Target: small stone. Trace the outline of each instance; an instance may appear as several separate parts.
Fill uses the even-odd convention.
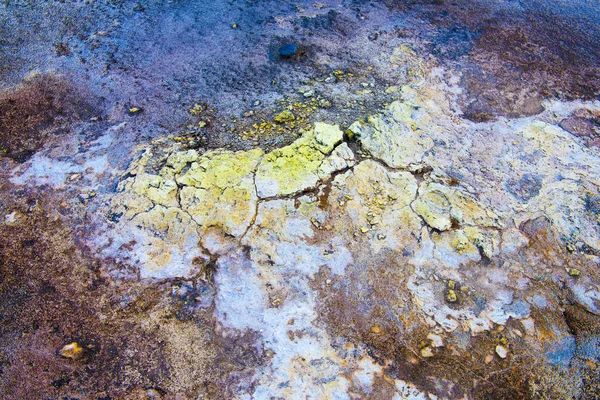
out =
[[[429,333],[427,336],[427,339],[431,341],[431,346],[438,348],[436,347],[443,347],[444,345],[443,338],[440,336],[433,333]]]
[[[338,80],[337,79],[335,76],[330,76],[328,77],[324,80],[326,84],[327,83],[334,83]]]
[[[580,275],[581,273],[582,272],[577,269],[571,268],[567,268],[566,270],[569,276],[576,277]]]
[[[420,351],[421,356],[425,358],[429,358],[434,356],[432,349],[430,346],[425,346],[427,347],[423,347]]]
[[[362,233],[366,233],[370,230],[369,229],[365,227],[363,227],[361,228],[360,229]]]
[[[303,95],[305,98],[309,98],[314,96],[315,92],[313,89],[311,89],[309,90],[304,92]]]
[[[384,333],[383,332],[382,328],[378,325],[374,325],[370,327],[370,332],[374,334],[380,335]]]
[[[501,358],[504,359],[506,358],[508,353],[508,349],[504,346],[502,345],[497,345],[495,349],[496,354]]]
[[[21,213],[17,211],[13,211],[13,212],[5,216],[5,223],[12,225],[18,222],[18,221],[22,216],[22,214]]]
[[[128,113],[130,115],[135,115],[140,113],[144,110],[140,107],[136,107],[134,106],[129,108]]]
[[[236,29],[238,28],[238,24],[237,23],[233,23],[231,26],[232,29]]]
[[[447,292],[446,299],[447,301],[452,303],[457,302],[458,298],[455,291],[451,289]]]
[[[490,364],[492,362],[494,357],[493,354],[489,354],[485,357],[484,362],[486,364]]]
[[[449,280],[448,283],[448,289],[453,290],[455,289],[455,281],[451,280]]]
[[[278,54],[282,57],[286,57],[284,58],[290,57],[295,55],[297,51],[297,47],[296,45],[292,43],[288,43],[283,45],[279,47],[278,52]]]
[[[77,342],[73,342],[71,343],[66,345],[62,347],[60,351],[59,350],[60,355],[66,358],[76,359],[80,358],[83,354],[83,350],[84,350]]]

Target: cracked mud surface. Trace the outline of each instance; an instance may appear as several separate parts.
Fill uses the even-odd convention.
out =
[[[597,6],[589,2],[473,3],[336,1],[316,3],[256,2],[142,2],[34,3],[9,0],[0,6],[0,166],[0,391],[6,399],[590,399],[600,396],[600,141],[599,69]],[[278,47],[291,41],[298,44],[297,55],[280,57]]]

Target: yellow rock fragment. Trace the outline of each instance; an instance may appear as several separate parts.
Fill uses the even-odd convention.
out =
[[[450,289],[447,294],[446,297],[447,301],[452,303],[457,301],[458,299],[455,290]]]
[[[81,347],[77,342],[73,342],[71,343],[66,345],[62,347],[60,351],[59,350],[60,355],[66,358],[76,359],[80,358],[83,354],[83,347]]]
[[[419,195],[413,206],[414,211],[421,216],[429,226],[430,226],[441,231],[445,231],[450,229],[452,225],[450,214],[450,203],[444,194],[439,191],[431,190]]]
[[[384,333],[382,328],[378,325],[372,325],[370,328],[370,332],[374,334],[380,335]]]
[[[426,347],[421,348],[420,352],[421,356],[425,358],[429,358],[434,356],[432,349],[430,346],[426,346]]]

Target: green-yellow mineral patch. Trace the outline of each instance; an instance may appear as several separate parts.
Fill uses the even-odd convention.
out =
[[[251,222],[255,212],[257,200],[253,176],[255,170],[263,154],[260,148],[248,151],[236,152],[221,151],[207,153],[191,164],[189,170],[177,178],[177,183],[182,186],[180,190],[180,198],[181,208],[190,214],[197,223],[206,228],[213,226],[219,226],[226,233],[238,236],[242,234]]]
[[[450,203],[446,196],[441,192],[437,190],[428,190],[424,193],[419,195],[413,205],[414,211],[422,217],[428,225],[440,231],[445,231],[450,229],[452,225],[452,222],[450,214]]]
[[[134,217],[132,221],[135,225],[139,226],[155,234],[159,234],[161,238],[170,243],[175,243],[184,239],[190,235],[194,235],[196,226],[191,220],[190,216],[178,208],[174,207],[165,207],[158,204],[147,212],[141,213]]]
[[[458,189],[437,183],[429,183],[419,189],[419,195],[413,204],[414,211],[420,215],[428,225],[438,230],[443,231],[450,230],[454,221],[467,225],[502,228],[500,220],[496,214],[482,206],[472,197]]]
[[[383,114],[368,117],[366,121],[358,121],[351,125],[349,129],[358,139],[365,150],[374,157],[386,163],[389,167],[398,168],[407,168],[408,165],[421,162],[425,153],[434,146],[433,140],[422,130],[418,128],[420,124],[417,105],[407,102],[394,101]]]
[[[412,240],[411,233],[420,229],[421,223],[419,217],[409,208],[417,192],[417,182],[413,175],[404,171],[389,171],[380,164],[372,160],[364,160],[351,170],[339,175],[334,179],[328,201],[336,216],[332,218],[334,231],[347,237],[351,237],[355,233],[359,232],[378,239],[370,242],[375,253],[384,248],[395,247],[401,243],[405,245]]]
[[[256,173],[256,186],[259,198],[266,198],[295,193],[314,186],[323,178],[319,173],[319,169],[326,157],[343,138],[343,134],[339,127],[323,123],[316,123],[313,129],[305,132],[302,137],[290,145],[273,151],[265,155]]]
[[[147,151],[138,160],[134,161],[130,167],[128,172],[131,176],[120,183],[117,190],[118,193],[112,201],[113,210],[117,213],[122,213],[126,219],[130,219],[139,213],[147,211],[156,205],[161,205],[167,207],[178,207],[177,194],[178,189],[174,179],[159,175],[146,173],[144,170],[152,156],[151,152]]]
[[[291,111],[287,110],[283,110],[283,111],[273,117],[274,121],[278,123],[287,123],[296,119],[294,115]]]

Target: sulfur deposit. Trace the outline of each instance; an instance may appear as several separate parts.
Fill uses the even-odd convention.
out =
[[[372,391],[375,377],[389,376],[389,369],[414,370],[445,386],[466,377],[457,364],[481,365],[481,375],[503,362],[516,367],[524,363],[562,384],[552,390],[566,396],[578,393],[578,381],[565,369],[578,351],[577,342],[560,311],[565,294],[588,312],[600,313],[597,266],[600,240],[597,210],[589,206],[600,197],[598,191],[600,155],[557,125],[565,115],[581,108],[597,109],[600,105],[547,103],[547,111],[534,117],[485,123],[467,122],[453,111],[453,97],[434,72],[419,85],[401,88],[401,97],[377,114],[352,124],[346,137],[338,126],[318,123],[289,145],[264,154],[260,149],[235,152],[218,150],[200,154],[194,151],[173,152],[157,173],[144,172],[152,155],[148,149],[129,169],[109,207],[122,216],[114,228],[120,237],[136,236],[135,255],[142,277],[189,277],[197,273],[198,262],[217,261],[215,314],[222,327],[260,332],[260,344],[274,356],[254,372],[255,396],[292,398],[302,392],[320,398],[342,398]],[[433,398],[442,394],[425,385],[416,390],[410,376],[401,372],[388,383],[390,393],[409,393],[408,398]],[[431,359],[446,364],[443,372],[428,368]],[[366,355],[374,350],[382,362],[373,364]],[[576,266],[581,275],[567,273]],[[542,355],[543,364],[531,364]],[[484,378],[475,387],[486,386]]]

